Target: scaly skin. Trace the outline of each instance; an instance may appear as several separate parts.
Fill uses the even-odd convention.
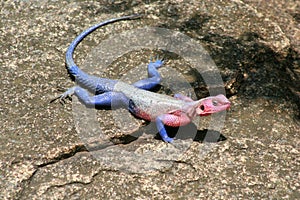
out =
[[[69,47],[66,53],[66,64],[69,74],[74,76],[78,85],[71,88],[61,95],[59,97],[60,100],[64,100],[67,96],[76,95],[82,103],[89,107],[105,108],[106,107],[114,108],[125,107],[134,115],[149,121],[155,121],[159,132],[162,138],[166,142],[171,142],[174,140],[169,137],[165,129],[164,125],[176,127],[185,125],[189,123],[197,116],[205,116],[214,113],[226,110],[230,107],[230,101],[222,94],[205,98],[195,101],[188,97],[177,93],[174,97],[155,93],[148,91],[159,84],[161,80],[161,77],[157,69],[163,65],[163,61],[158,59],[154,61],[151,60],[148,66],[148,78],[139,81],[131,85],[120,81],[92,76],[85,73],[76,65],[73,59],[73,54],[76,47],[86,36],[98,28],[108,24],[123,20],[129,20],[138,18],[140,15],[131,15],[112,19],[102,22],[89,28],[76,37]],[[94,96],[90,96],[86,89],[95,94]]]

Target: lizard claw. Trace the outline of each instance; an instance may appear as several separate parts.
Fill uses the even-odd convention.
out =
[[[164,63],[165,57],[164,56],[160,57],[159,55],[155,56],[155,58],[154,59],[151,55],[150,57],[149,61],[150,59],[150,63],[154,62],[152,63],[159,62]]]
[[[163,59],[160,59],[158,55],[156,58],[156,60],[155,60],[151,57],[150,56],[150,61],[149,65],[153,65],[156,69],[160,68],[164,63]]]
[[[172,143],[174,139],[169,137],[165,137],[163,138],[162,138],[164,142],[171,143]]]
[[[160,57],[161,56],[157,55],[155,60],[158,61],[158,60],[163,62],[164,58],[164,56]]]

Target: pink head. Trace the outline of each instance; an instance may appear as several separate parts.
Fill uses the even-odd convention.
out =
[[[197,106],[196,111],[197,115],[202,116],[206,116],[211,114],[229,109],[231,104],[230,103],[230,102],[224,95],[220,94],[216,96],[213,96],[209,97],[199,100],[199,104]]]

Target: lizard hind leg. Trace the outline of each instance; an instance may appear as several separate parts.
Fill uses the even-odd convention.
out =
[[[113,108],[128,107],[129,103],[129,99],[122,93],[114,92],[107,92],[100,94],[92,96],[88,93],[88,91],[78,86],[76,86],[71,88],[61,95],[60,98],[62,100],[67,97],[73,95],[77,96],[80,102],[83,103],[86,107],[93,108],[97,108],[101,109],[106,108]]]
[[[156,86],[160,84],[161,80],[161,76],[159,73],[157,69],[161,67],[164,63],[163,60],[157,59],[157,60],[153,62],[151,58],[150,61],[150,63],[148,65],[148,78],[135,82],[133,85],[141,89],[148,90],[150,90],[156,87]]]

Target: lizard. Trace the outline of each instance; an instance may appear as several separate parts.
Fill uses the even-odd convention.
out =
[[[155,122],[159,134],[164,142],[171,143],[174,139],[168,136],[165,126],[177,127],[186,125],[192,122],[193,119],[198,116],[206,116],[211,114],[229,109],[230,105],[230,101],[222,94],[207,97],[195,101],[189,97],[181,94],[177,94],[170,96],[153,92],[151,90],[161,83],[162,78],[158,70],[164,63],[163,59],[150,60],[147,69],[148,73],[148,77],[132,84],[128,84],[124,82],[117,80],[93,76],[86,73],[77,66],[73,58],[73,54],[78,44],[88,35],[100,27],[119,21],[137,19],[140,15],[135,14],[131,15],[115,18],[104,21],[92,26],[81,33],[71,42],[66,52],[66,67],[69,74],[75,78],[77,85],[70,88],[57,98],[64,102],[65,99],[74,95],[88,108],[97,108],[101,109],[107,108],[126,108],[133,116],[149,121]]]

